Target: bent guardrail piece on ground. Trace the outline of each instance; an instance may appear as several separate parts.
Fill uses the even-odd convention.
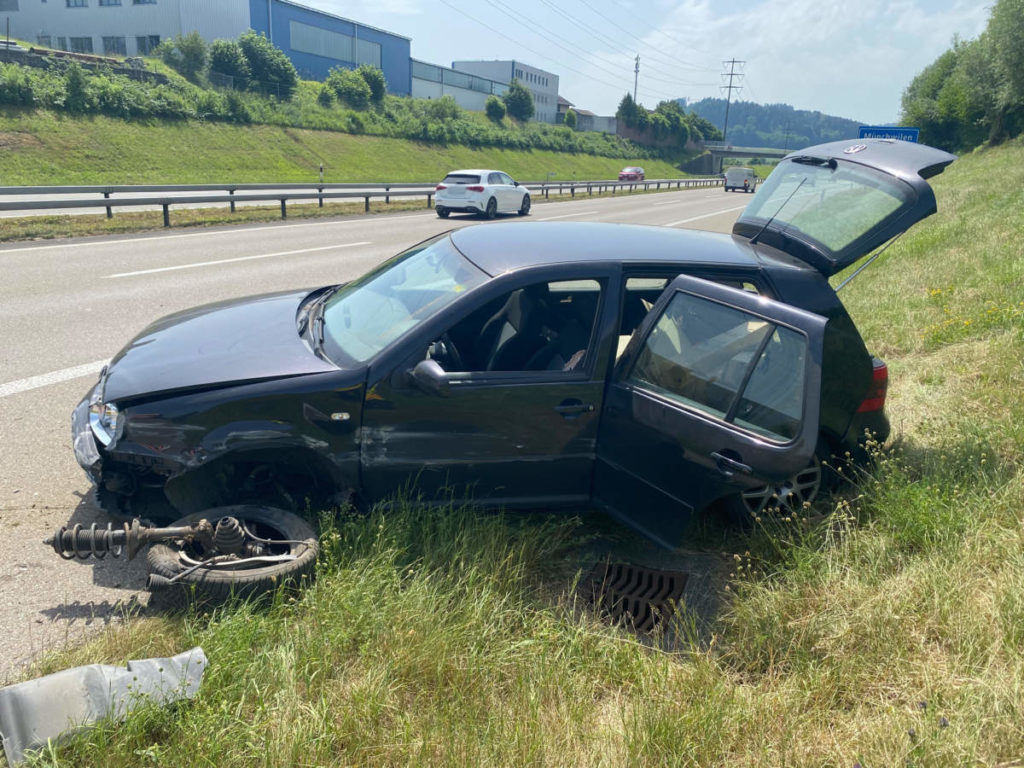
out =
[[[125,667],[97,664],[73,668],[0,689],[0,734],[8,763],[13,766],[23,762],[27,750],[37,749],[108,717],[120,719],[142,704],[167,704],[195,696],[208,662],[202,648],[197,647],[169,658],[154,658],[128,661]]]

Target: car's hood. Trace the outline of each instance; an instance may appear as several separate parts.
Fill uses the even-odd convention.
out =
[[[297,312],[308,291],[253,296],[197,307],[162,318],[146,328],[115,356],[108,367],[105,380],[104,399],[111,401],[179,390],[336,370],[335,366],[316,356],[300,337],[297,328]]]
[[[937,210],[934,193],[926,179],[938,174],[956,158],[952,154],[924,145],[889,139],[859,139],[818,145],[787,155],[761,186],[734,226],[733,234],[775,247],[807,263],[830,277]]]

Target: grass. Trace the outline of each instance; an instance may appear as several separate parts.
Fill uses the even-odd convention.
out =
[[[240,126],[205,122],[131,122],[98,116],[78,117],[48,111],[8,108],[0,116],[0,185],[179,184],[235,182],[310,182],[318,180],[320,163],[324,162],[326,182],[415,182],[438,180],[454,168],[496,167],[526,181],[555,180],[614,178],[624,165],[642,165],[651,179],[685,176],[670,163],[658,160],[630,160],[538,150],[518,150],[429,144],[406,140],[266,125]]]
[[[702,541],[733,553],[728,605],[708,642],[684,642],[671,653],[654,649],[574,608],[567,598],[575,543],[592,529],[571,519],[483,516],[458,508],[429,513],[407,502],[392,513],[327,523],[317,585],[293,600],[282,596],[270,607],[234,606],[206,616],[139,619],[43,660],[37,673],[76,664],[172,653],[201,643],[212,662],[198,699],[175,709],[144,708],[121,725],[104,725],[41,757],[39,763],[61,765],[457,765],[914,766],[1015,766],[1024,756],[1024,370],[1024,317],[1015,311],[1024,277],[1019,241],[1024,205],[1024,143],[966,155],[934,181],[940,212],[909,233],[842,293],[871,349],[885,357],[891,369],[889,411],[897,433],[853,491],[824,506],[825,523],[773,522],[744,539],[710,525]]]

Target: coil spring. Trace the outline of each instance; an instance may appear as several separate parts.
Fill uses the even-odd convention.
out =
[[[235,517],[223,517],[217,523],[214,535],[214,543],[217,549],[226,554],[239,554],[243,549],[245,538],[241,523]]]
[[[89,528],[85,529],[79,523],[70,529],[62,527],[53,542],[53,546],[58,555],[66,560],[76,559],[85,560],[90,558],[103,559],[108,553],[117,558],[123,554],[123,543],[114,543],[115,535],[120,534],[119,538],[123,539],[124,531],[120,529],[114,529],[109,522],[105,528],[98,527],[94,522]]]

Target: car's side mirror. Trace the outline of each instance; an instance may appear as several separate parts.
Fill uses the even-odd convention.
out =
[[[513,185],[516,187],[519,187],[520,185],[518,181],[513,181]]]
[[[413,382],[421,389],[429,393],[447,397],[450,392],[450,387],[447,374],[438,362],[431,359],[425,359],[420,361],[410,373]]]

